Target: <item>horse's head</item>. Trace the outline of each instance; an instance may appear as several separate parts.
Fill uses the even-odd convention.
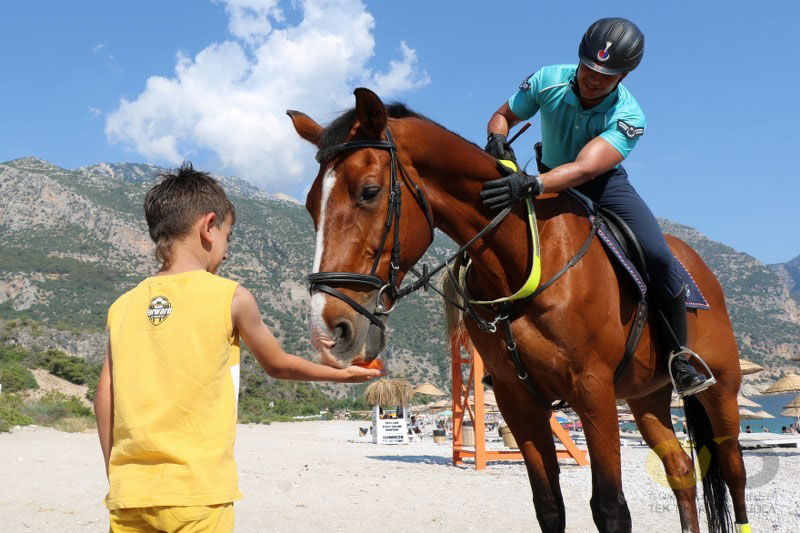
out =
[[[405,160],[408,173],[414,174],[407,152],[395,151],[393,142],[400,142],[402,128],[394,120],[391,133],[387,129],[389,114],[380,99],[370,90],[361,88],[355,90],[356,106],[324,128],[303,113],[292,111],[287,112],[300,136],[318,147],[319,172],[307,196],[306,207],[314,222],[316,233],[316,245],[311,282],[311,309],[309,318],[311,341],[318,353],[325,354],[321,362],[333,366],[345,366],[353,362],[372,361],[386,344],[385,319],[394,302],[395,291],[405,273],[421,256],[429,244],[432,231],[417,201],[399,202],[401,186],[405,188],[395,158]]]

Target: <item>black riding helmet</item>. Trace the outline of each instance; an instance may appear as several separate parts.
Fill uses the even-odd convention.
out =
[[[631,71],[637,67],[642,58],[644,50],[644,36],[640,29],[632,22],[624,18],[614,17],[601,19],[592,24],[588,29],[582,39],[579,48],[579,57],[582,63],[593,70],[603,74],[612,75],[624,73]]]

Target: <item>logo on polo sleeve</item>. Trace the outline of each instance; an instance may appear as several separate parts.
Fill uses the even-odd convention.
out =
[[[526,91],[530,89],[531,88],[530,79],[533,75],[534,73],[529,74],[531,75],[526,76],[522,82],[519,86],[519,90]]]
[[[636,127],[628,124],[622,120],[618,120],[617,125],[618,129],[629,139],[633,139],[644,134],[644,128],[640,127]]]
[[[151,300],[147,312],[147,316],[151,323],[157,326],[167,319],[172,311],[172,305],[166,297],[158,296]]]

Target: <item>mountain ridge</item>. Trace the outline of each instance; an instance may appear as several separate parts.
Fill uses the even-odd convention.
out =
[[[40,323],[40,336],[20,335],[18,343],[64,345],[68,351],[95,361],[103,355],[105,312],[111,301],[156,268],[142,212],[141,201],[157,175],[167,169],[144,163],[100,163],[67,170],[33,156],[0,163],[0,207],[7,216],[0,223],[0,244],[7,252],[0,261],[0,316],[6,319],[27,318]],[[308,296],[305,278],[313,259],[314,235],[310,218],[295,199],[274,197],[238,178],[217,175],[237,209],[238,220],[230,258],[219,273],[241,283],[255,294],[267,323],[287,350],[310,358],[306,327]],[[769,379],[793,368],[787,357],[800,352],[800,307],[791,284],[795,263],[800,271],[800,256],[790,263],[769,266],[720,242],[712,241],[693,228],[664,219],[658,219],[664,230],[685,240],[697,250],[722,283],[742,356],[769,366],[769,372],[759,376]],[[420,292],[409,297],[393,314],[389,323],[391,355],[384,355],[394,375],[405,375],[413,381],[431,381],[445,387],[449,379],[449,361],[439,298],[435,294]],[[423,260],[434,265],[454,249],[452,242],[439,233]],[[320,385],[329,394],[341,396],[345,389],[335,385]],[[65,335],[83,336],[80,341],[67,339]]]

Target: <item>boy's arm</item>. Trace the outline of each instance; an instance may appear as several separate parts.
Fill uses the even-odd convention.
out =
[[[266,372],[274,378],[291,380],[326,381],[360,383],[382,375],[379,370],[351,366],[344,369],[334,368],[311,362],[295,355],[285,353],[269,329],[263,322],[255,299],[251,293],[242,286],[238,286],[234,295],[231,310],[233,324],[242,339]]]
[[[107,474],[108,475],[109,458],[113,442],[113,401],[111,364],[111,349],[109,340],[104,361],[98,382],[98,386],[94,406],[98,431]]]

